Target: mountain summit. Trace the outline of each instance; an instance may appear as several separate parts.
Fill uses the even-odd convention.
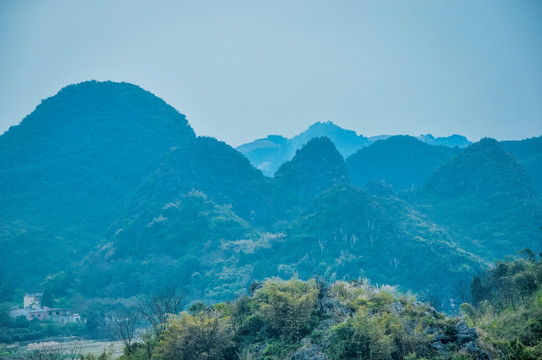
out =
[[[153,171],[172,147],[181,145],[195,136],[185,117],[159,98],[135,85],[124,83],[90,81],[65,87],[54,96],[45,100],[17,126],[13,127],[0,137],[0,211],[1,247],[17,254],[0,260],[30,265],[38,255],[42,264],[52,264],[51,257],[68,262],[94,247],[122,206],[127,197],[149,173]],[[5,242],[15,239],[19,239],[8,246]]]

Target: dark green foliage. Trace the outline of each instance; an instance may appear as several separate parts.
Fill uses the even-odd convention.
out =
[[[415,291],[433,290],[441,297],[451,294],[454,282],[480,269],[482,265],[473,257],[450,245],[449,239],[402,201],[395,197],[377,197],[352,187],[335,187],[322,195],[317,202],[296,220],[287,232],[287,240],[276,254],[277,261],[295,268],[302,277],[309,277],[316,274],[329,278],[340,279],[356,278],[361,275],[367,276],[379,283],[399,284]]]
[[[346,159],[346,165],[354,185],[361,187],[374,180],[383,180],[396,191],[407,190],[420,185],[429,178],[435,169],[460,152],[460,148],[450,148],[442,146],[431,146],[413,137],[407,136],[394,136],[384,140],[380,140],[369,146],[358,151]]]
[[[473,278],[473,299],[474,308],[467,304],[462,304],[462,312],[467,319],[482,330],[485,346],[493,353],[501,352],[504,359],[538,359],[542,353],[542,276],[542,262],[535,259],[529,258],[503,262],[497,262],[494,267],[488,270],[481,276]],[[480,293],[475,296],[475,291]]]
[[[157,288],[173,283],[181,285],[193,300],[222,301],[258,290],[248,284],[272,276],[311,278],[315,274],[331,280],[369,276],[379,283],[391,283],[424,293],[420,296],[450,309],[455,285],[483,269],[484,262],[503,254],[514,254],[521,248],[538,245],[542,220],[540,206],[521,166],[494,141],[485,140],[464,150],[431,146],[409,137],[392,137],[366,148],[347,161],[366,156],[364,168],[357,168],[357,175],[371,179],[364,191],[353,187],[341,152],[350,152],[367,139],[329,124],[316,124],[296,139],[299,143],[273,179],[266,177],[243,156],[228,145],[211,138],[196,138],[184,116],[148,92],[129,84],[88,82],[66,88],[54,97],[46,100],[19,125],[0,137],[0,201],[0,247],[0,296],[7,301],[19,301],[24,291],[46,291],[57,306],[78,305],[85,298],[128,297],[151,293]],[[512,280],[523,298],[531,296],[539,273],[506,275],[502,287]],[[394,193],[393,189],[410,188],[431,176],[422,190]],[[532,153],[531,146],[516,152],[523,165]],[[281,137],[270,137],[266,140],[281,148],[290,141]],[[238,325],[240,329],[269,319],[254,317]],[[93,333],[102,326],[94,323],[88,330]],[[428,142],[439,140],[425,135],[422,140]]]
[[[161,158],[174,146],[178,146],[195,137],[185,118],[162,100],[132,84],[91,81],[63,88],[57,95],[45,100],[17,126],[13,127],[0,137],[0,245],[3,249],[0,259],[9,269],[16,269],[35,285],[45,274],[57,272],[79,260],[94,248],[122,207],[125,200],[146,176],[157,167]]]
[[[128,206],[134,217],[144,210],[156,211],[167,203],[174,202],[181,196],[193,190],[201,191],[217,204],[232,205],[232,209],[235,213],[251,223],[260,224],[269,224],[276,218],[280,218],[280,212],[285,210],[278,206],[277,202],[282,194],[277,193],[270,179],[266,178],[260,171],[251,166],[247,159],[228,145],[211,138],[200,137],[184,146],[173,149],[163,160],[159,167],[141,185]]]
[[[418,205],[419,211],[427,213],[433,221],[444,227],[457,244],[463,249],[478,255],[488,261],[493,261],[526,247],[533,248],[540,245],[540,224],[542,224],[542,207],[535,195],[527,173],[510,154],[505,152],[497,141],[490,139],[482,139],[439,168],[424,185],[422,189],[407,198]]]
[[[178,198],[174,202],[157,207],[154,214],[150,210],[131,220],[126,220],[118,224],[110,243],[105,244],[97,254],[85,263],[89,270],[83,274],[83,292],[100,291],[101,296],[121,297],[132,296],[141,293],[153,293],[154,289],[174,283],[183,284],[195,298],[207,289],[212,289],[211,285],[220,286],[219,279],[214,278],[214,274],[206,274],[214,265],[221,266],[224,260],[219,253],[222,242],[256,238],[256,234],[247,222],[234,214],[228,206],[214,204],[207,196],[200,192],[192,192]],[[244,286],[244,282],[219,297],[232,297],[235,291]]]
[[[533,185],[539,198],[542,198],[542,136],[541,136],[519,141],[505,141],[501,142],[503,148],[507,151],[513,154],[518,161],[525,169],[529,174]]]
[[[295,195],[296,200],[294,204],[306,205],[311,203],[324,191],[336,185],[345,185],[350,183],[350,179],[341,154],[337,150],[329,138],[323,137],[310,140],[302,149],[298,150],[292,160],[283,164],[279,169],[275,175],[275,180],[285,188],[293,191]]]
[[[49,300],[57,299],[65,296],[70,288],[73,286],[74,281],[73,274],[60,271],[60,272],[46,276],[45,280],[41,285],[44,289],[44,297],[47,295],[46,301],[52,302]],[[43,302],[42,305],[47,306]]]
[[[472,302],[474,305],[478,305],[481,301],[486,300],[488,294],[487,292],[488,290],[484,288],[480,279],[478,276],[474,276],[471,283],[471,294]]]
[[[50,290],[49,289],[45,289],[43,293],[42,304],[42,306],[47,307],[54,307],[54,299],[52,294]]]

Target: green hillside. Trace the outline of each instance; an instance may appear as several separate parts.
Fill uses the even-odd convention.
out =
[[[429,145],[409,136],[393,136],[364,148],[345,160],[330,137],[310,138],[270,179],[253,166],[244,155],[217,139],[195,136],[184,116],[153,95],[131,84],[89,82],[70,86],[44,102],[19,125],[0,137],[1,200],[0,245],[1,298],[11,301],[22,291],[41,291],[51,279],[64,278],[53,300],[62,305],[83,298],[129,298],[175,282],[190,293],[189,300],[224,301],[246,293],[250,282],[273,277],[309,279],[315,275],[332,281],[370,278],[376,283],[397,285],[403,291],[415,291],[441,309],[454,312],[459,302],[456,286],[487,267],[490,262],[526,247],[537,249],[541,242],[542,208],[530,181],[536,173],[537,139],[502,144],[487,138],[464,149]],[[330,123],[311,127],[314,134],[334,126]],[[278,144],[285,139],[273,138]]]
[[[529,174],[533,185],[539,198],[542,198],[542,136],[541,136],[519,141],[505,141],[501,142],[502,148],[513,154],[521,165],[522,165]]]
[[[338,184],[350,184],[350,179],[343,158],[329,138],[325,137],[311,139],[304,147],[297,151],[293,159],[283,164],[276,173],[274,180],[288,189],[294,192],[298,204],[305,205],[309,204],[313,201],[324,191]]]
[[[0,255],[0,260],[6,267],[19,269],[14,276],[23,275],[27,280],[35,276],[43,277],[49,272],[57,271],[80,259],[95,247],[132,192],[156,167],[173,146],[178,146],[195,137],[184,116],[156,96],[134,85],[121,83],[91,81],[66,87],[54,96],[45,100],[17,126],[13,127],[0,137],[0,245],[4,250]],[[37,267],[34,259],[40,259]]]
[[[431,176],[434,170],[461,151],[459,148],[450,148],[442,146],[434,146],[426,144],[416,138],[408,136],[394,136],[384,140],[380,140],[369,146],[358,151],[346,159],[346,165],[354,185],[361,187],[374,180],[383,180],[392,186],[395,191],[409,190],[420,185]]]
[[[353,279],[365,276],[378,283],[388,283],[441,299],[445,299],[453,293],[452,289],[456,282],[467,277],[484,267],[476,257],[452,245],[451,241],[437,225],[430,222],[404,202],[394,196],[374,196],[352,187],[335,187],[322,195],[315,204],[303,213],[288,229],[286,239],[275,261],[287,265],[306,279],[315,274],[330,279]]]
[[[531,184],[529,176],[512,155],[504,151],[501,145],[493,139],[482,139],[442,166],[431,176],[420,190],[410,197],[417,204],[420,211],[428,214],[431,220],[448,229],[449,234],[460,247],[491,261],[505,256],[526,247],[537,248],[540,244],[540,224],[542,224],[542,208]]]

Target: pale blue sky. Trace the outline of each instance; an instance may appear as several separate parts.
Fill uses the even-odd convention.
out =
[[[295,135],[317,121],[331,121],[365,135],[430,133],[441,136],[459,133],[474,141],[486,136],[502,139],[517,139],[542,135],[542,1],[503,0],[327,1],[308,0],[240,1],[156,1],[0,0],[0,133],[18,123],[39,104],[41,99],[51,96],[66,85],[91,79],[123,81],[134,83],[154,93],[185,114],[198,135],[214,136],[235,146],[270,134]]]

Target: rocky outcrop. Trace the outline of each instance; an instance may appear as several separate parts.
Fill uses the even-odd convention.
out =
[[[311,339],[304,339],[303,343],[303,347],[298,350],[291,358],[291,360],[323,360],[327,358],[324,355],[324,349],[320,345],[312,343]]]
[[[491,360],[491,356],[485,351],[479,349],[476,341],[478,337],[477,332],[475,328],[471,328],[463,321],[459,321],[454,328],[449,329],[445,332],[439,331],[434,334],[431,343],[431,348],[432,348],[442,354],[446,354],[453,350],[458,349],[462,350],[472,355],[475,360]]]
[[[320,304],[320,308],[323,315],[326,318],[323,322],[322,327],[325,329],[338,324],[345,321],[348,317],[352,316],[354,312],[349,308],[343,304],[336,298],[325,297]]]

